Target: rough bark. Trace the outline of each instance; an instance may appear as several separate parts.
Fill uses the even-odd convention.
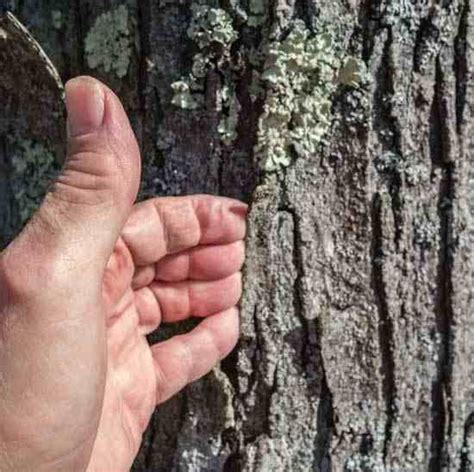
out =
[[[259,2],[170,0],[91,1],[21,0],[7,5],[30,29],[65,79],[80,73],[90,73],[108,82],[124,100],[143,150],[145,169],[142,196],[204,192],[231,196],[251,201],[240,347],[214,372],[159,408],[152,420],[133,470],[140,471],[431,471],[467,472],[474,469],[474,270],[473,59],[473,4],[471,0],[424,1],[316,0],[262,0],[263,20],[258,28],[250,27],[241,13]],[[266,43],[284,41],[298,19],[302,19],[312,35],[325,25],[334,33],[340,53],[355,56],[367,66],[368,83],[356,88],[341,86],[331,95],[332,123],[318,149],[302,157],[292,153],[290,165],[269,172],[258,157],[258,127],[268,94],[252,100],[252,49],[264,53]],[[0,118],[0,178],[2,239],[9,239],[19,224],[18,203],[9,184],[10,156],[24,139],[32,139],[59,155],[63,141],[62,123],[53,112],[60,107],[60,95],[42,61],[28,60],[29,74],[11,71],[20,64],[3,51],[0,29],[0,102],[6,111]],[[238,36],[229,49],[225,65],[216,53],[203,81],[203,103],[198,109],[184,110],[172,105],[172,83],[189,73],[197,45],[186,34],[191,17],[191,5],[208,3],[229,13]],[[128,10],[125,65],[95,65],[85,44],[100,15],[116,11],[121,4]],[[231,144],[224,144],[217,128],[226,111],[219,107],[218,92],[230,81],[240,104],[235,138]]]

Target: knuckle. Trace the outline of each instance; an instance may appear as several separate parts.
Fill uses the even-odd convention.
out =
[[[27,286],[30,285],[31,276],[26,275],[24,266],[23,268],[20,261],[16,261],[11,251],[5,251],[0,257],[0,297],[2,305],[13,303],[31,296],[31,288]]]
[[[35,248],[27,245],[25,246],[24,241],[20,241],[19,246],[8,249],[0,255],[0,289],[1,299],[7,303],[17,304],[18,303],[27,303],[30,301],[36,301],[49,293],[56,293],[65,283],[65,267],[64,262],[61,257],[56,257],[55,253],[49,254],[44,254],[39,257],[35,252]]]

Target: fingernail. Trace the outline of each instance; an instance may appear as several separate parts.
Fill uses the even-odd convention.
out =
[[[67,82],[66,86],[67,130],[69,137],[75,137],[96,131],[102,124],[104,116],[105,105],[104,100],[104,92],[98,81],[90,77],[77,77]]]

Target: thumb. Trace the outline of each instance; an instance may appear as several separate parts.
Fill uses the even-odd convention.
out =
[[[136,197],[140,178],[140,160],[138,146],[125,112],[119,100],[109,88],[91,77],[78,77],[66,83],[66,103],[68,115],[68,150],[63,169],[41,206],[15,243],[21,247],[20,254],[34,253],[39,265],[44,267],[45,263],[69,265],[66,269],[62,266],[59,271],[84,270],[97,276],[102,275],[99,269],[104,268]]]

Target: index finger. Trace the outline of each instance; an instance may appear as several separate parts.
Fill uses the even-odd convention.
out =
[[[121,235],[129,250],[136,265],[146,265],[155,263],[167,254],[171,254],[200,245],[227,244],[243,239],[245,235],[246,227],[245,218],[247,210],[247,205],[237,200],[224,197],[205,195],[195,195],[182,197],[165,197],[155,198],[135,205]]]

